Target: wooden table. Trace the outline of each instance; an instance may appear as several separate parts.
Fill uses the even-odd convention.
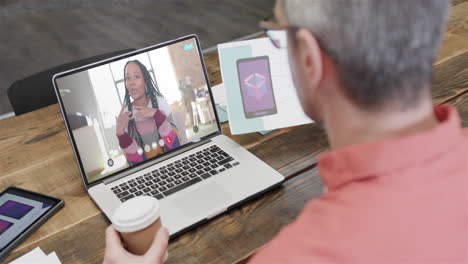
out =
[[[8,262],[39,246],[47,253],[55,251],[63,263],[102,263],[105,243],[104,234],[109,222],[88,196],[83,186],[58,106],[54,105],[30,113],[0,122],[0,190],[12,185],[64,198],[67,206],[63,209],[16,249],[5,261]],[[317,155],[329,147],[323,130],[314,124],[278,130],[265,136],[256,133],[234,136],[230,136],[228,124],[223,124],[222,131],[289,179],[282,186],[219,217],[177,238],[170,242],[168,263],[227,263],[244,262],[248,257],[267,243],[283,226],[292,222],[308,201],[321,193],[321,183],[316,167]],[[453,0],[454,6],[438,59],[434,65],[433,98],[435,104],[450,103],[458,107],[464,126],[468,126],[468,1]],[[221,83],[217,53],[205,57],[212,85]]]

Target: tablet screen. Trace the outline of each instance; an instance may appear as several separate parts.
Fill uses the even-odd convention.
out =
[[[1,251],[24,232],[24,231],[38,220],[46,213],[59,203],[59,200],[53,199],[33,193],[14,188],[10,188],[1,194],[0,199],[0,251]]]

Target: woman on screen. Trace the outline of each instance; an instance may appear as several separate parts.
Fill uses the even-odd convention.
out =
[[[171,110],[168,103],[160,92],[157,83],[151,77],[150,73],[142,63],[137,60],[127,62],[124,68],[125,90],[124,106],[116,119],[116,132],[120,147],[123,151],[128,162],[133,165],[154,157],[172,149],[176,148],[180,146],[180,136],[174,122]]]

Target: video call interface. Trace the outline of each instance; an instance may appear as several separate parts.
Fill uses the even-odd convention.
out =
[[[81,161],[89,183],[93,182],[121,170],[151,159],[218,131],[218,126],[195,37],[93,68],[56,79],[56,84],[66,111],[68,123],[73,135]]]
[[[9,191],[0,196],[0,250],[2,250],[32,224],[53,207],[58,202],[44,198],[34,197],[31,195],[24,194],[15,190]]]

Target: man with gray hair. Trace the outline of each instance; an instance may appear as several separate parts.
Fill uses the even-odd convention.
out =
[[[272,31],[266,31],[275,47],[288,49],[290,65],[298,94],[305,113],[324,127],[332,150],[320,155],[318,163],[320,175],[328,189],[322,196],[311,201],[293,223],[283,229],[270,243],[251,259],[251,263],[468,263],[468,129],[462,129],[457,109],[448,105],[432,106],[431,91],[432,64],[437,54],[450,8],[450,0],[277,0],[275,14],[279,23],[264,24],[273,29],[285,29],[288,33],[287,43],[275,38]],[[147,257],[132,256],[121,247],[115,234],[108,230],[105,263],[128,263],[132,262],[161,263],[167,244],[168,237],[167,230],[159,233]]]
[[[284,44],[267,34],[277,48],[287,47],[294,81],[304,110],[312,118],[322,124],[327,134],[332,150],[319,156],[318,167],[320,175],[329,191],[308,203],[294,223],[284,228],[267,246],[254,256],[251,263],[468,263],[468,129],[462,129],[456,108],[446,105],[432,106],[431,91],[432,64],[437,54],[450,8],[450,0],[278,0],[274,11],[279,24],[268,26],[288,30],[288,42]]]

